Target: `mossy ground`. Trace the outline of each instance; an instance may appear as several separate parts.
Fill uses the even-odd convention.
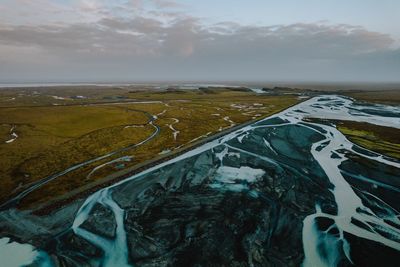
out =
[[[393,158],[400,160],[400,139],[399,130],[395,128],[385,127],[366,123],[343,121],[339,121],[337,124],[338,130],[348,137],[352,142],[370,150],[374,151]]]
[[[374,103],[396,105],[400,104],[400,91],[399,89],[393,90],[384,90],[380,89],[382,90],[364,91],[350,91],[343,93],[346,95],[356,99],[356,100]]]

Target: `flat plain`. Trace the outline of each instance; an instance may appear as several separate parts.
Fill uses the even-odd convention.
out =
[[[266,117],[308,98],[299,95],[310,96],[323,93],[338,93],[331,90],[322,91],[279,87],[264,89],[265,94],[258,94],[245,87],[201,87],[197,89],[181,89],[173,87],[160,88],[152,86],[65,86],[61,87],[13,88],[0,90],[0,172],[2,179],[0,190],[0,204],[12,200],[11,204],[21,209],[44,210],[48,207],[55,207],[68,202],[84,192],[90,192],[129,174],[142,170],[155,163],[174,156],[211,138],[215,135],[225,133],[236,127]],[[365,148],[399,159],[400,142],[396,129],[363,123],[344,121],[335,121],[337,128],[353,142]],[[395,104],[400,102],[400,96],[397,90],[375,91],[342,90],[341,94],[354,98],[359,101],[373,103]]]

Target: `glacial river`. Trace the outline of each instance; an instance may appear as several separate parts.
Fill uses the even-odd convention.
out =
[[[400,129],[400,108],[391,106],[354,103],[352,99],[339,96],[327,95],[312,98],[277,114],[231,133],[111,186],[98,191],[88,197],[78,210],[70,228],[66,230],[74,241],[72,245],[70,238],[54,238],[58,248],[41,248],[41,258],[45,250],[55,260],[73,265],[89,264],[95,266],[121,266],[203,264],[208,261],[215,264],[238,262],[256,266],[274,263],[278,265],[331,266],[366,265],[381,262],[384,266],[400,258],[400,202],[400,162],[396,160],[365,149],[350,142],[333,124],[332,120],[344,120],[362,122]],[[207,239],[221,249],[208,249]],[[191,253],[195,250],[201,249],[204,256]],[[8,244],[0,243],[0,250],[4,250]],[[232,249],[222,250],[231,243]],[[38,254],[33,253],[32,262]],[[204,222],[208,224],[205,231]]]

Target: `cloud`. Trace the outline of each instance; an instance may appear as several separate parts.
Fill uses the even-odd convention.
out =
[[[0,23],[0,80],[25,78],[26,79],[45,79],[50,76],[56,79],[95,79],[101,77],[111,80],[251,80],[390,80],[398,79],[396,72],[400,68],[399,51],[393,47],[394,41],[389,35],[371,31],[361,27],[343,24],[311,23],[301,23],[286,25],[260,26],[250,26],[228,21],[206,26],[199,18],[191,17],[180,11],[165,11],[166,7],[176,8],[175,2],[157,0],[153,2],[157,9],[146,10],[143,1],[137,0],[124,3],[137,11],[131,17],[122,12],[112,13],[106,3],[87,1],[79,1],[81,12],[101,14],[93,21],[81,21],[65,23],[29,24]],[[125,11],[130,10],[122,4],[118,6],[113,5],[113,10],[120,8]],[[165,14],[157,17],[153,14]]]
[[[376,32],[371,32],[361,28],[348,25],[305,24],[277,25],[270,27],[244,26],[226,24],[222,31],[218,24],[209,28],[204,26],[196,19],[192,18],[178,19],[167,25],[153,18],[139,17],[130,20],[105,18],[95,23],[80,23],[69,25],[20,26],[0,25],[0,43],[19,47],[32,46],[54,53],[71,53],[80,52],[89,54],[93,52],[98,56],[102,54],[116,54],[137,56],[146,55],[171,56],[170,52],[187,56],[193,55],[197,51],[198,55],[204,56],[221,57],[226,56],[279,58],[284,55],[296,58],[323,59],[334,59],[389,50],[394,41],[390,36]]]
[[[184,6],[183,4],[175,2],[176,1],[160,0],[153,0],[154,4],[159,8],[179,8]]]

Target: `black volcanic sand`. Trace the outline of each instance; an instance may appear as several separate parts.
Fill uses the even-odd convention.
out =
[[[265,175],[253,183],[236,180],[235,184],[242,185],[244,189],[239,192],[233,191],[228,187],[214,188],[216,171],[222,165],[216,154],[224,150],[225,146],[221,145],[195,156],[162,168],[120,185],[113,189],[113,199],[126,211],[125,228],[128,237],[129,259],[131,263],[140,266],[245,266],[253,264],[255,266],[299,266],[303,259],[302,234],[302,222],[304,217],[315,212],[314,204],[319,202],[325,212],[335,214],[336,207],[329,190],[331,186],[320,167],[313,159],[309,151],[312,143],[321,139],[314,131],[297,126],[275,128],[262,128],[254,130],[241,144],[236,138],[227,143],[231,146],[272,158],[279,164],[273,164],[253,155],[239,152],[241,158],[233,154],[224,156],[223,165],[234,167],[247,166],[251,168],[265,170]],[[75,266],[90,264],[92,259],[103,255],[101,251],[71,231],[67,231],[61,235],[44,243],[45,250],[54,257],[60,265]],[[97,204],[92,210],[89,218],[81,227],[97,234],[110,238],[114,237],[115,225],[112,213],[104,207]],[[259,145],[263,143],[263,136],[267,136],[275,150],[279,152],[279,156]],[[238,152],[230,148],[228,152]]]

